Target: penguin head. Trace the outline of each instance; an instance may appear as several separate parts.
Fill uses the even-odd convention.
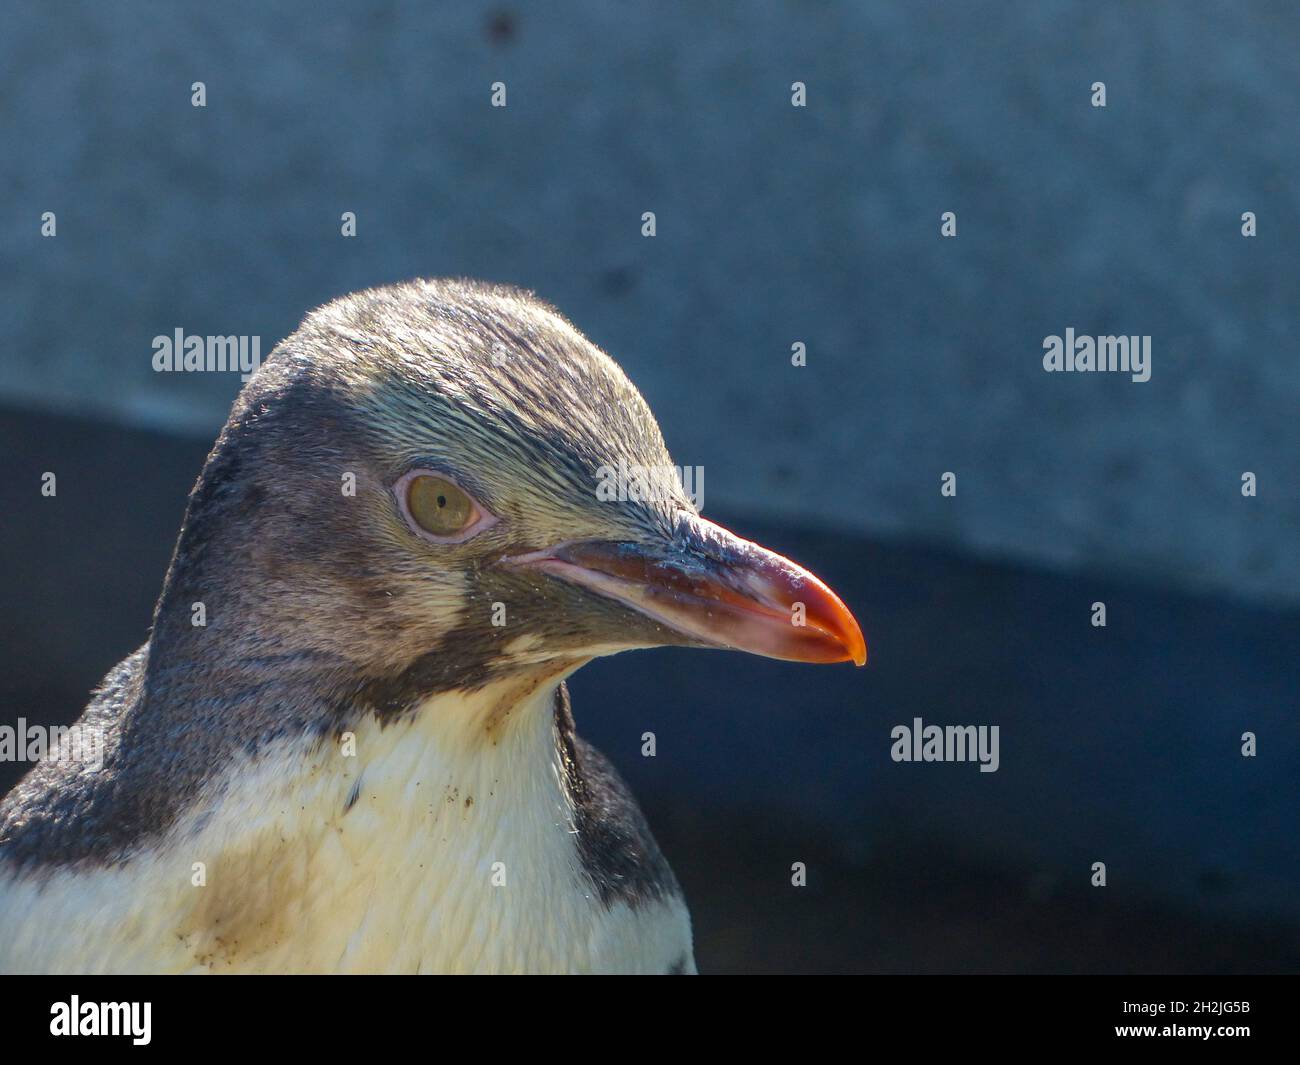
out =
[[[395,702],[632,648],[674,644],[729,648],[806,662],[866,661],[862,634],[846,606],[807,570],[706,520],[684,487],[647,403],[616,363],[545,302],[517,289],[462,281],[419,281],[346,296],[315,311],[277,348],[244,388],[194,490],[154,627],[181,639],[189,604],[205,600],[209,627],[226,632],[223,654],[296,656],[345,665]]]

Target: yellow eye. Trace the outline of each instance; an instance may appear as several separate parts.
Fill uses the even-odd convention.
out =
[[[421,528],[436,537],[457,537],[478,519],[480,513],[474,502],[464,491],[448,480],[434,475],[420,474],[411,478],[406,488],[406,504],[411,519]]]

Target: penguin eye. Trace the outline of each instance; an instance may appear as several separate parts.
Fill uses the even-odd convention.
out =
[[[423,538],[442,543],[461,543],[496,521],[495,517],[486,511],[466,492],[447,477],[432,472],[416,470],[403,476],[394,488],[404,517],[415,532]]]

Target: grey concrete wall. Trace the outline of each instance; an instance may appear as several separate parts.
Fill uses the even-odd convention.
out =
[[[705,500],[776,517],[1288,603],[1300,602],[1300,380],[1296,115],[1300,105],[1300,12],[1288,4],[1223,4],[605,3],[312,3],[290,12],[266,3],[6,5],[0,37],[0,399],[214,432],[239,383],[230,376],[153,374],[151,338],[171,332],[260,335],[267,350],[312,306],[356,288],[418,275],[466,274],[527,285],[553,301],[628,368],[658,412],[677,461],[706,467]],[[1151,382],[1043,373],[1041,340],[1064,330],[1153,336]],[[957,212],[958,237],[940,239],[939,214]],[[1240,236],[1240,212],[1257,212],[1259,237]],[[1243,470],[1259,475],[1258,499],[1239,495]],[[939,475],[958,473],[958,497],[940,498]],[[491,82],[507,83],[508,107],[489,107]],[[341,212],[357,212],[358,237],[340,237]],[[792,81],[807,82],[808,107],[790,107]],[[1090,107],[1090,84],[1107,83],[1108,107]],[[58,237],[40,237],[43,211],[57,212]],[[641,212],[657,212],[658,236],[640,236]],[[808,344],[808,366],[789,366],[792,342]],[[206,82],[208,107],[191,107],[191,82]]]

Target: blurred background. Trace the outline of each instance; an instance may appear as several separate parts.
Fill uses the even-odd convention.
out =
[[[466,275],[533,288],[619,360],[656,411],[676,462],[704,468],[704,512],[807,565],[841,593],[862,620],[873,658],[866,670],[803,667],[722,653],[650,651],[594,662],[572,682],[578,725],[628,776],[689,896],[701,971],[1215,972],[1300,970],[1300,293],[1299,10],[1287,3],[745,3],[364,3],[4,4],[0,50],[0,513],[0,723],[72,721],[105,670],[143,642],[189,489],[240,385],[237,373],[154,373],[155,335],[258,335],[264,355],[313,307],[348,291],[417,276]],[[1043,337],[1076,332],[1152,336],[1152,378],[1042,372]],[[890,730],[918,716],[928,724],[998,724],[1002,765],[893,763]],[[58,473],[58,497],[40,496],[42,472]],[[657,758],[640,757],[642,732],[656,732]],[[791,863],[806,862],[808,886],[791,886]],[[1107,863],[1107,887],[1090,886],[1093,862]],[[1242,758],[1243,732],[1258,735],[1258,756]],[[957,474],[957,496],[940,496],[943,473]],[[24,767],[1,764],[0,789]]]

